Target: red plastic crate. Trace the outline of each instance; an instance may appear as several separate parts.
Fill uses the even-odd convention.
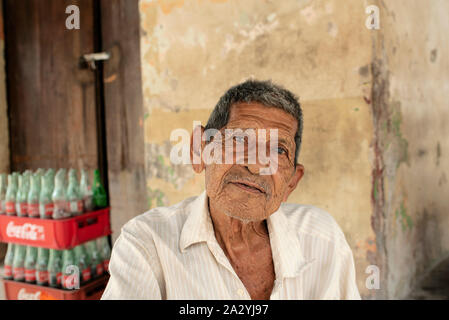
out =
[[[110,221],[109,212],[111,208],[107,208],[65,219],[57,220],[33,218],[0,215],[0,241],[53,249],[69,249],[93,239],[111,234]]]
[[[109,275],[107,274],[99,278],[92,281],[76,290],[67,290],[51,288],[51,287],[42,286],[9,280],[3,280],[6,297],[7,300],[100,300],[109,279]]]

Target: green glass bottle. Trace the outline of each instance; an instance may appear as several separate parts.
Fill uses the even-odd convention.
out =
[[[38,252],[36,266],[36,283],[41,286],[48,285],[48,273],[49,253],[49,249],[43,248],[38,248]]]
[[[68,211],[67,199],[65,182],[66,170],[64,169],[59,169],[55,177],[55,184],[54,189],[52,195],[52,199],[54,206],[52,219],[64,219],[70,217],[70,213]]]
[[[91,278],[91,269],[90,262],[87,256],[87,254],[84,246],[83,245],[79,245],[74,248],[76,262],[77,260],[81,279],[81,284],[87,283]]]
[[[78,264],[77,264],[73,249],[67,249],[63,251],[62,274],[62,287],[65,289],[70,290],[74,289],[79,288],[79,274],[79,268],[77,273],[74,268],[78,268]]]
[[[9,280],[13,279],[13,267],[15,248],[15,244],[11,243],[8,243],[8,245],[6,255],[4,261],[4,279]]]
[[[101,255],[98,249],[96,240],[92,240],[87,243],[87,248],[89,253],[91,265],[91,268],[92,278],[97,278],[103,275],[104,270],[103,263],[101,256]]]
[[[107,197],[106,192],[102,184],[99,170],[97,168],[94,172],[94,177],[92,190],[94,203],[96,209],[99,209],[107,207]]]
[[[100,254],[102,260],[104,272],[108,272],[109,270],[109,264],[111,253],[111,249],[109,245],[108,236],[103,236],[105,237],[98,238],[97,241],[97,247],[99,248]]]
[[[15,245],[14,257],[13,264],[13,279],[16,281],[24,281],[25,279],[25,265],[26,246],[20,245]]]
[[[47,268],[48,274],[49,284],[51,287],[58,288],[61,286],[62,276],[62,263],[61,256],[62,258],[61,252],[60,250],[52,249],[50,249],[49,259],[48,266],[48,270]]]
[[[91,186],[89,183],[89,179],[87,171],[84,169],[81,170],[80,192],[80,193],[83,199],[83,207],[85,212],[90,212],[94,210],[93,195]]]
[[[5,204],[6,214],[9,216],[15,216],[16,214],[16,201],[18,190],[18,177],[17,173],[13,173],[13,174],[8,175],[8,185],[6,194],[5,199]]]
[[[28,283],[35,283],[36,279],[36,271],[37,251],[37,247],[27,246],[26,249],[26,255],[24,264],[25,270],[25,281]]]
[[[27,170],[19,177],[19,191],[17,195],[16,204],[16,208],[17,216],[24,217],[28,216],[28,210],[27,201],[30,184],[30,181],[31,171]]]
[[[75,169],[70,169],[69,174],[69,182],[67,190],[67,198],[69,210],[71,216],[77,216],[82,214],[83,212],[83,203],[82,198],[79,191],[79,187],[77,178],[76,171]]]
[[[48,177],[50,183],[49,186],[50,192],[53,192],[55,180],[55,171],[52,167],[45,172],[44,176]]]
[[[31,182],[30,187],[27,198],[27,206],[28,216],[34,218],[40,217],[39,216],[39,197],[41,182],[41,178],[40,174],[36,173],[31,176]]]
[[[41,189],[39,197],[39,214],[41,219],[52,219],[53,211],[54,207],[52,197],[52,185],[53,185],[51,181],[53,179],[50,175],[45,175],[41,177]]]

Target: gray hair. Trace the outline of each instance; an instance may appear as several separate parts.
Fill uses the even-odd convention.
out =
[[[296,167],[302,140],[303,120],[302,111],[297,97],[291,92],[279,85],[273,84],[270,79],[266,81],[248,80],[232,87],[220,98],[209,118],[205,129],[215,129],[219,130],[226,127],[229,117],[231,106],[236,103],[247,103],[256,102],[268,107],[273,107],[281,109],[290,114],[297,120],[298,124],[295,136],[296,150],[294,163]]]

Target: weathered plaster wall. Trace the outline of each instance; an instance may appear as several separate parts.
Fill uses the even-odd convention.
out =
[[[443,260],[449,258],[449,204],[447,200],[449,167],[449,128],[448,124],[449,114],[449,44],[447,40],[449,2],[442,0],[422,1],[397,0],[378,2],[381,12],[381,27],[374,37],[374,73],[373,106],[378,150],[376,160],[378,172],[374,172],[376,203],[374,215],[378,240],[381,244],[383,253],[387,287],[386,298],[402,298],[408,295],[427,272]]]
[[[287,87],[300,96],[305,118],[304,141],[300,158],[306,169],[305,177],[290,198],[290,202],[312,204],[328,210],[336,219],[344,231],[355,256],[359,289],[364,297],[373,294],[365,288],[366,266],[375,263],[376,248],[375,239],[370,220],[372,212],[371,191],[373,123],[369,101],[371,90],[372,32],[365,28],[365,2],[357,0],[345,1],[345,7],[338,1],[286,0],[282,1],[238,0],[183,0],[163,1],[140,0],[142,34],[141,43],[143,86],[146,115],[145,120],[146,164],[150,206],[156,206],[176,203],[186,197],[199,194],[204,188],[203,176],[196,176],[189,166],[174,166],[169,161],[171,131],[177,128],[192,129],[192,120],[200,120],[204,125],[217,100],[229,87],[252,76],[258,79],[270,79]]]

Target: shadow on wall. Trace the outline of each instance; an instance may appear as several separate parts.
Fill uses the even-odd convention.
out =
[[[407,298],[413,300],[449,300],[449,255],[444,260],[436,265],[422,280],[415,289],[411,293]]]

